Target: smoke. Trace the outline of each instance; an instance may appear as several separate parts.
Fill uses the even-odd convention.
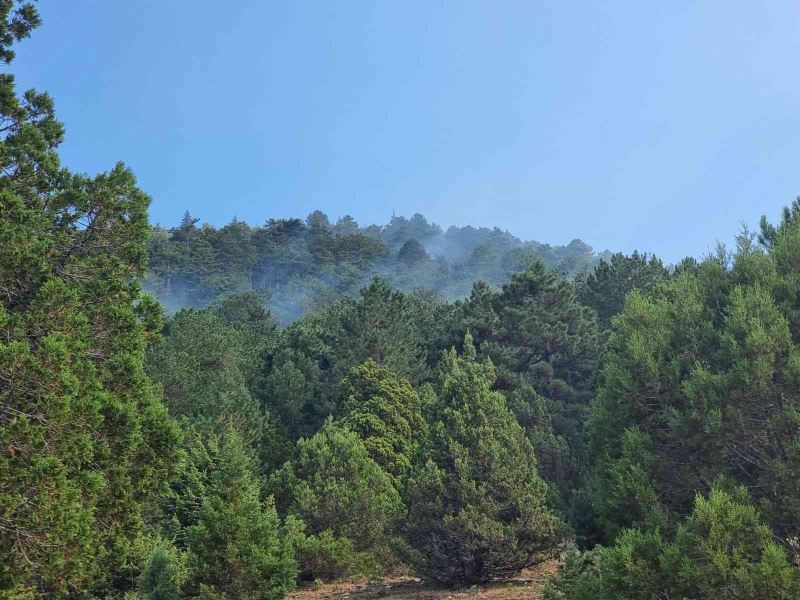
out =
[[[270,220],[264,226],[253,227],[237,220],[219,229],[206,225],[195,227],[196,220],[186,216],[180,226],[169,230],[155,227],[150,248],[150,266],[144,288],[157,296],[169,314],[186,307],[204,308],[230,293],[256,291],[281,325],[286,325],[307,314],[319,311],[345,296],[353,297],[377,275],[394,288],[406,292],[424,289],[445,300],[467,297],[475,281],[482,280],[493,286],[502,285],[513,274],[539,259],[568,277],[590,268],[598,260],[591,247],[577,239],[566,246],[555,246],[522,240],[506,231],[485,227],[450,227],[445,231],[418,213],[409,218],[394,216],[387,225],[361,227],[351,217],[344,217],[332,225],[324,213],[316,211],[305,220],[295,219]],[[417,240],[425,250],[414,248],[408,240]]]

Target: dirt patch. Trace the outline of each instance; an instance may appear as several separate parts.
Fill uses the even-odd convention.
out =
[[[522,572],[520,577],[507,582],[483,585],[465,589],[443,587],[412,577],[387,579],[378,583],[333,583],[314,588],[301,589],[288,596],[289,600],[378,600],[387,598],[393,600],[461,600],[472,599],[495,600],[540,600],[543,586],[549,577],[556,573],[559,567],[558,561],[553,560]]]

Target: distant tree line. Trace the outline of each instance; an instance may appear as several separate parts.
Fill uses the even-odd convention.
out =
[[[499,285],[537,259],[569,277],[590,269],[598,260],[589,245],[576,239],[567,246],[551,246],[534,242],[525,242],[498,228],[452,227],[444,231],[417,213],[411,218],[393,217],[388,225],[362,227],[349,215],[332,222],[319,210],[304,219],[270,219],[262,226],[254,227],[236,219],[222,228],[202,225],[187,212],[179,225],[170,229],[155,226],[149,247],[149,271],[145,287],[156,295],[168,309],[207,306],[228,292],[258,291],[280,323],[286,324],[303,315],[328,306],[344,295],[353,296],[375,276],[380,276],[395,288],[409,292],[424,288],[444,300],[467,297],[474,281],[480,279],[492,285]]]

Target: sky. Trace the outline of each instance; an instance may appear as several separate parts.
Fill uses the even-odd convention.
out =
[[[668,261],[707,254],[719,240],[730,244],[743,223],[754,228],[763,213],[773,220],[800,192],[800,4],[795,0],[674,0],[650,3],[639,0],[332,1],[40,0],[43,26],[19,46],[12,68],[21,87],[50,91],[67,131],[61,154],[67,167],[90,174],[110,169],[120,159],[133,169],[142,188],[152,196],[151,221],[174,226],[187,209],[201,220],[221,226],[235,217],[257,225],[273,217],[304,216],[318,208],[334,219],[349,213],[363,224],[387,222],[391,216],[420,212],[441,225],[495,225],[524,238],[558,245],[580,237],[598,250],[654,252]]]

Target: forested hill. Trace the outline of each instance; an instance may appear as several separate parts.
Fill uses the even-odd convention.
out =
[[[47,93],[17,92],[12,74],[0,75],[0,461],[0,600],[282,600],[298,586],[317,591],[327,582],[388,581],[377,597],[410,598],[391,584],[402,573],[426,580],[416,599],[482,593],[488,583],[505,598],[557,600],[679,599],[797,600],[800,589],[800,198],[753,234],[743,230],[734,249],[667,268],[655,256],[616,254],[587,270],[595,255],[579,240],[561,249],[523,241],[496,229],[452,228],[444,232],[420,216],[363,228],[347,217],[332,225],[322,213],[251,227],[238,221],[220,229],[200,226],[188,215],[176,229],[151,228],[148,197],[122,162],[93,177],[63,168],[58,151],[64,132]],[[13,61],[13,43],[23,39],[41,22],[33,4],[0,0],[0,63]],[[543,590],[504,586],[542,563],[557,571]],[[148,285],[167,302],[205,304],[167,316],[152,296],[141,293],[151,250]],[[322,306],[280,329],[263,299],[283,321]],[[404,293],[420,286],[459,301],[441,302],[430,292]]]
[[[377,274],[393,287],[404,291],[429,290],[442,299],[466,297],[477,279],[497,287],[538,259],[550,268],[570,277],[590,269],[598,258],[589,245],[577,238],[565,246],[553,246],[533,241],[524,241],[506,231],[485,227],[452,227],[444,230],[418,213],[409,218],[393,216],[387,225],[360,226],[351,216],[345,216],[332,223],[324,213],[316,210],[305,219],[270,219],[262,226],[252,226],[236,219],[222,228],[202,225],[187,212],[179,226],[169,229],[155,225],[150,244],[150,263],[146,286],[170,311],[187,306],[204,307],[228,292],[258,291],[280,322],[285,323],[329,305],[342,295],[353,296]]]

